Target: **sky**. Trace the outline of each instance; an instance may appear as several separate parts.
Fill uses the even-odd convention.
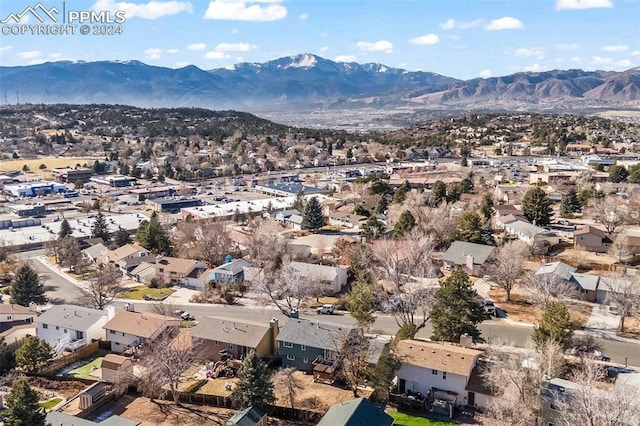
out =
[[[26,8],[37,6],[38,1],[0,0],[0,9],[0,66],[27,65],[60,60],[87,61],[116,60],[138,60],[151,65],[176,68],[192,65],[207,70],[242,62],[261,62],[302,53],[310,53],[340,62],[379,63],[392,67],[433,72],[462,79],[508,75],[516,72],[558,69],[611,70],[620,71],[640,66],[640,0],[224,0],[202,1],[130,0],[122,2],[115,0],[43,0],[37,12],[42,22]],[[81,35],[81,25],[88,25],[89,34]],[[55,22],[44,14],[43,10],[49,11]],[[79,17],[84,11],[86,19],[79,23]],[[33,31],[48,31],[44,34],[32,34]],[[101,35],[101,31],[113,33]]]

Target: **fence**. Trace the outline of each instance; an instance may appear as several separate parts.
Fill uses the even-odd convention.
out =
[[[48,365],[40,370],[40,375],[50,375],[61,369],[94,353],[99,349],[99,341],[94,341],[88,345],[78,349],[74,352],[68,355],[63,356],[54,360]]]

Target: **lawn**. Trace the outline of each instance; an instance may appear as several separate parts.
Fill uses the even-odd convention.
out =
[[[93,376],[91,374],[92,371],[101,367],[103,357],[98,357],[83,365],[68,372],[66,376],[77,378],[93,380],[99,380],[99,377]]]
[[[146,286],[142,285],[133,288],[125,292],[119,293],[118,297],[123,299],[144,300],[147,298],[158,300],[163,300],[174,292],[174,290],[169,288],[164,288],[160,289],[156,288],[150,288]]]
[[[39,405],[46,410],[50,410],[51,409],[57,405],[62,401],[62,398],[54,398],[44,402],[40,402]]]
[[[387,413],[394,418],[396,426],[446,426],[455,425],[455,423],[448,422],[428,419],[423,417],[415,416],[395,411]]]

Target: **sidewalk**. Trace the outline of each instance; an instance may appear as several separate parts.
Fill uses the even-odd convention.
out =
[[[491,299],[488,293],[491,288],[490,282],[483,279],[477,279],[473,285],[473,287],[480,296],[485,299]],[[506,316],[498,319],[512,326],[524,327],[528,327],[530,328],[534,327],[534,324],[530,323],[515,321]],[[503,309],[499,311],[504,312]]]
[[[62,270],[59,266],[50,264],[46,256],[39,256],[34,258],[37,261],[47,268],[62,279],[70,282],[81,289],[87,291],[89,285],[88,281],[82,281],[78,280]]]

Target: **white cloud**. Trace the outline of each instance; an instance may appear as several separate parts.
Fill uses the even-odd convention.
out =
[[[24,51],[26,52],[21,52],[17,53],[17,56],[23,59],[34,59],[39,57],[43,54],[39,51]]]
[[[186,61],[178,61],[180,62],[176,62],[175,65],[176,68],[183,68],[189,65],[190,65],[190,63]]]
[[[599,65],[606,66],[610,68],[624,68],[624,69],[632,67],[632,60],[626,59],[615,61],[611,58],[598,56],[594,56],[591,58],[594,64]]]
[[[193,43],[195,44],[191,44],[187,45],[187,49],[190,50],[203,50],[205,49],[207,45],[204,43]]]
[[[554,47],[558,50],[565,51],[574,50],[578,50],[580,47],[580,45],[576,43],[573,43],[569,44],[558,44]]]
[[[640,56],[640,51],[633,51],[632,53],[631,51],[631,56]]]
[[[62,57],[62,54],[58,52],[55,52],[48,54],[48,57],[52,59],[58,59]]]
[[[401,62],[403,63],[399,63],[397,67],[401,69],[406,69],[407,67],[407,63],[405,62]]]
[[[599,64],[610,64],[614,61],[611,58],[598,56],[594,56],[591,58],[594,63]]]
[[[492,76],[492,73],[490,69],[483,69],[479,74],[480,77],[484,78],[488,78]]]
[[[582,59],[579,57],[576,56],[569,58],[569,61],[577,64],[581,64],[582,63]]]
[[[613,4],[611,0],[557,0],[555,6],[555,10],[575,10],[595,8],[612,8]]]
[[[166,53],[172,54],[176,54],[180,51],[177,49],[169,49],[165,51],[167,52]]]
[[[511,17],[504,17],[497,19],[493,20],[483,28],[486,30],[492,31],[493,30],[522,29],[524,26],[522,22],[516,18]]]
[[[0,47],[0,54],[13,48],[13,46],[3,46],[5,47]]]
[[[409,40],[409,43],[419,45],[432,45],[436,44],[440,42],[440,39],[438,35],[434,33],[430,33],[425,35],[419,36]]]
[[[334,58],[334,61],[339,62],[355,62],[357,58],[356,57],[355,55],[339,55]]]
[[[608,46],[604,46],[600,49],[603,51],[610,52],[620,52],[628,50],[628,46],[626,45],[609,45]]]
[[[581,58],[577,56],[572,56],[574,57],[559,57],[554,60],[557,63],[563,64],[568,62],[570,63],[579,64],[583,63]]]
[[[366,52],[378,52],[382,51],[386,53],[392,53],[393,49],[392,43],[386,40],[380,40],[372,43],[370,42],[360,41],[356,43],[356,47],[360,50]]]
[[[308,13],[303,13],[299,15],[299,19],[303,21],[306,21],[308,19],[309,15]]]
[[[330,48],[329,46],[323,46],[318,49],[321,53],[327,52]]]
[[[624,60],[621,60],[614,62],[614,66],[618,67],[622,67],[627,68],[632,66],[632,62],[631,61],[627,59],[622,59]]]
[[[535,63],[528,66],[525,66],[524,69],[525,72],[538,72],[542,70],[542,68],[539,64]]]
[[[443,30],[464,29],[469,29],[477,27],[482,24],[482,19],[477,19],[473,21],[466,22],[457,20],[453,18],[449,18],[444,22],[439,25]]]
[[[258,46],[247,43],[219,43],[215,48],[216,51],[223,52],[245,52],[258,47]]]
[[[230,57],[229,55],[224,52],[216,51],[211,51],[206,53],[204,56],[207,59],[225,59]]]
[[[144,51],[144,53],[148,58],[153,59],[160,59],[162,52],[163,54],[163,50],[158,48],[149,48]]]
[[[539,59],[543,59],[544,57],[545,49],[540,47],[533,47],[531,48],[519,48],[514,51],[515,56],[522,57],[535,57]]]
[[[274,21],[282,19],[287,16],[287,10],[284,6],[274,3],[280,3],[280,0],[215,0],[209,2],[209,5],[204,15],[204,19],[227,20],[252,21],[256,22],[265,21]],[[267,5],[260,5],[260,3],[271,3]]]
[[[186,12],[192,14],[193,12],[193,6],[190,2],[168,1],[157,1],[153,0],[146,3],[117,2],[113,0],[99,0],[90,8],[95,11],[102,11],[106,10],[113,11],[121,10],[125,11],[126,18],[138,17],[151,20]]]

